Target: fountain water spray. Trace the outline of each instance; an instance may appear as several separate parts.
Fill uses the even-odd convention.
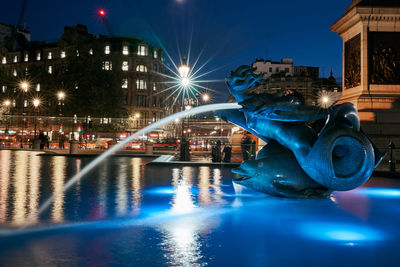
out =
[[[185,118],[185,117],[199,114],[207,112],[214,111],[235,109],[239,109],[242,107],[237,103],[223,103],[219,104],[213,104],[201,106],[188,110],[173,114],[140,130],[131,135],[122,142],[113,147],[99,156],[91,162],[84,168],[80,172],[76,174],[65,184],[63,188],[48,199],[39,207],[37,212],[28,218],[27,221],[17,230],[22,230],[29,226],[32,222],[36,216],[38,216],[46,210],[52,203],[57,196],[65,192],[72,186],[81,178],[98,165],[104,160],[108,157],[122,148],[133,140],[135,136],[143,135],[166,124],[172,123],[177,119]]]

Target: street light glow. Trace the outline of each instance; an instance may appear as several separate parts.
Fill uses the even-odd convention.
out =
[[[101,17],[103,17],[107,14],[106,13],[104,9],[100,9],[99,12],[98,12]]]
[[[20,86],[23,91],[27,92],[29,87],[29,83],[25,81],[21,82]]]
[[[11,101],[9,100],[5,100],[4,103],[5,106],[8,107],[11,105]]]
[[[189,87],[190,83],[191,83],[189,78],[185,77],[186,78],[182,78],[181,81],[181,85],[185,88]]]
[[[64,100],[65,96],[65,93],[61,91],[59,93],[58,91],[57,97],[58,95],[58,100]]]
[[[322,99],[322,102],[325,104],[329,102],[329,98],[326,96],[325,95]]]
[[[136,113],[135,116],[137,119],[140,118],[140,114],[138,113]]]
[[[40,100],[36,98],[36,99],[33,100],[33,104],[36,109],[40,104]]]
[[[210,98],[209,94],[204,94],[202,95],[202,99],[204,102],[208,102],[210,99]]]

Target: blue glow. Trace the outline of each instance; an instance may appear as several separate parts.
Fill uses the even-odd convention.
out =
[[[145,193],[159,195],[172,195],[177,191],[172,187],[157,187],[145,191]]]
[[[357,190],[358,195],[359,194],[366,195],[372,197],[394,198],[400,198],[400,191],[399,189],[389,188],[365,188]]]
[[[306,223],[300,227],[302,234],[310,238],[318,240],[327,241],[339,241],[350,242],[347,244],[355,244],[352,242],[365,242],[382,241],[384,238],[383,234],[372,228],[360,225],[354,224],[332,223]]]

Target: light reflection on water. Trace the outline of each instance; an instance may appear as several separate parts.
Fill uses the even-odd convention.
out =
[[[313,259],[305,262],[312,263],[326,262],[326,252],[347,247],[379,250],[380,255],[397,247],[395,242],[399,237],[400,212],[398,192],[399,182],[393,184],[391,189],[366,187],[348,192],[336,192],[329,200],[293,200],[273,198],[247,190],[236,194],[231,182],[230,170],[210,167],[145,167],[146,159],[115,157],[106,161],[97,169],[91,172],[69,191],[57,197],[48,212],[35,220],[43,233],[37,234],[32,243],[15,241],[17,249],[10,253],[16,257],[9,257],[8,247],[0,242],[0,265],[5,258],[19,259],[23,251],[33,251],[39,247],[38,253],[54,260],[54,265],[65,263],[57,260],[57,252],[50,252],[54,244],[62,243],[75,256],[68,255],[71,265],[87,265],[89,262],[79,262],[78,258],[97,258],[98,252],[109,253],[108,257],[112,259],[116,255],[124,255],[120,265],[152,265],[155,260],[164,266],[243,265],[261,266],[266,265],[276,266],[283,259],[287,266],[295,266],[295,259],[282,257],[282,251],[294,251],[302,257]],[[39,204],[62,187],[65,182],[87,164],[92,158],[54,157],[40,157],[34,152],[2,150],[0,154],[0,224],[7,227],[20,225],[37,210]],[[92,243],[93,251],[83,245],[79,250],[75,245]],[[231,253],[242,249],[244,253]],[[96,242],[91,241],[95,234]],[[56,229],[70,229],[65,231]],[[84,255],[79,254],[80,249]]]

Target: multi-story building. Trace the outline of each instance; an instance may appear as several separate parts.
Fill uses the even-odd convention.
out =
[[[285,73],[287,76],[295,74],[294,73],[293,59],[289,58],[282,58],[280,62],[275,62],[270,60],[258,59],[252,64],[252,68],[256,68],[255,73],[258,74],[263,73],[264,75],[264,79],[266,79],[270,77],[275,74],[281,73]]]
[[[253,73],[258,74],[263,73],[263,82],[260,86],[250,89],[251,92],[258,93],[266,93],[264,92],[274,93],[283,90],[295,92],[301,95],[304,99],[305,104],[310,105],[318,105],[320,97],[328,94],[333,103],[341,97],[341,88],[334,77],[332,71],[329,78],[319,78],[319,67],[301,66],[294,66],[293,59],[282,59],[281,62],[273,62],[269,60],[256,60],[252,65],[252,67],[257,69]]]
[[[66,70],[67,64],[71,59],[86,56],[95,58],[104,72],[122,72],[122,79],[120,84],[124,97],[124,106],[130,114],[144,121],[156,121],[168,113],[167,104],[163,101],[161,92],[163,85],[160,73],[164,73],[164,61],[162,49],[152,45],[143,40],[129,37],[108,37],[89,33],[86,26],[82,25],[66,26],[63,34],[58,41],[53,43],[31,42],[21,49],[11,50],[4,46],[0,48],[0,70],[3,74],[0,78],[0,98],[9,97],[12,92],[13,97],[17,98],[22,94],[15,94],[18,88],[18,82],[10,83],[9,80],[20,81],[30,76],[30,90],[40,94],[55,97],[57,88],[46,87],[30,74],[35,67],[45,69],[47,82],[53,80],[57,73],[61,79],[72,79],[68,76],[62,76]],[[24,99],[21,103],[21,99],[12,99],[12,105],[15,114],[21,112],[21,108],[28,105]],[[79,81],[63,80],[61,82],[64,86],[71,85],[75,88],[65,88],[69,90],[74,90],[79,97]],[[89,114],[93,117],[99,116],[102,114]],[[47,99],[49,103],[55,100]]]

